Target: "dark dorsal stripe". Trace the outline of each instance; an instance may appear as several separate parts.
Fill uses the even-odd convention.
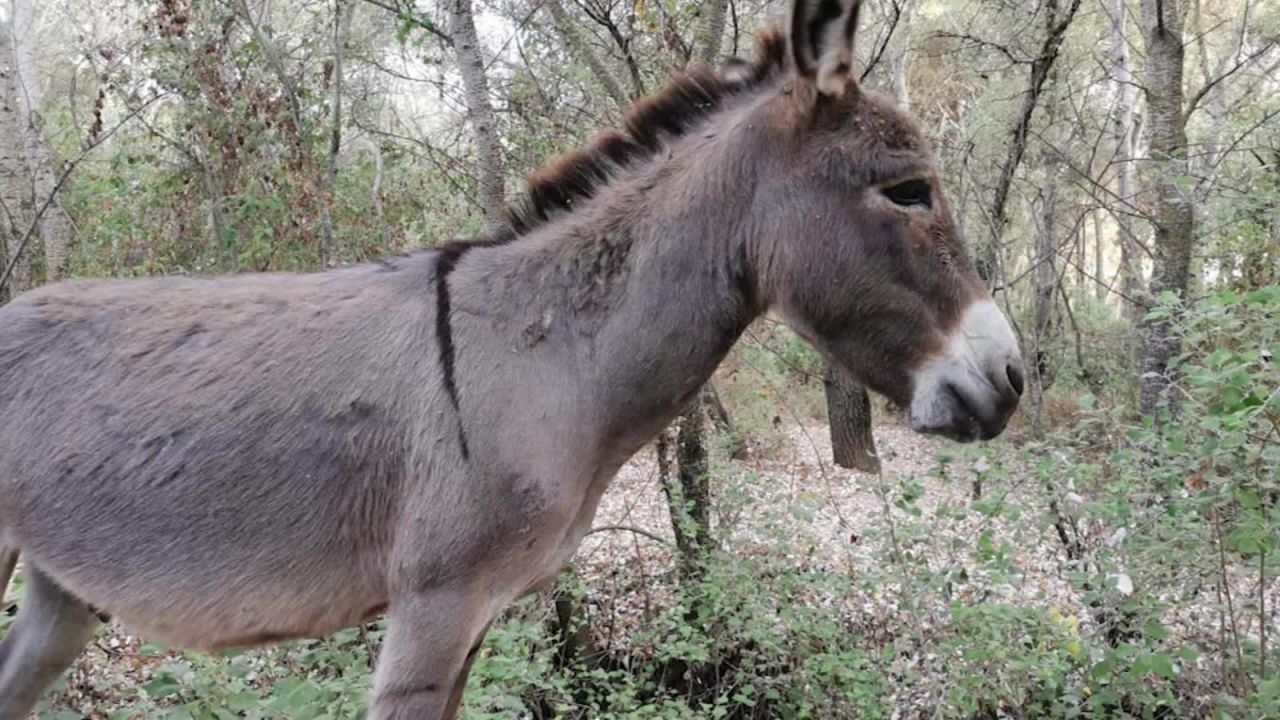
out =
[[[449,277],[460,259],[475,245],[467,242],[456,242],[440,247],[436,262],[436,316],[435,328],[444,388],[457,417],[459,444],[463,459],[469,459],[470,451],[461,414],[455,367],[456,351],[453,338],[451,318],[451,300],[449,288]]]

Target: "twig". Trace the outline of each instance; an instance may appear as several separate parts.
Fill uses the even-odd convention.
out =
[[[1216,506],[1211,511],[1212,521],[1219,558],[1219,569],[1221,581],[1222,594],[1225,599],[1228,620],[1230,625],[1232,638],[1235,648],[1239,677],[1242,683],[1247,682],[1248,677],[1245,671],[1243,653],[1240,641],[1240,633],[1237,624],[1228,580],[1227,569],[1228,564],[1226,559],[1219,517]]]
[[[1259,581],[1258,594],[1260,627],[1259,654],[1259,678],[1266,679],[1267,675],[1267,635],[1266,590],[1267,585],[1266,578],[1266,553],[1264,544],[1260,550],[1259,559]]]
[[[883,37],[882,41],[871,57],[860,77],[860,81],[865,81],[882,59],[892,39],[901,19],[902,8],[898,0],[892,0],[892,17],[889,21],[889,26]]]
[[[453,40],[451,36],[439,29],[438,25],[429,19],[417,17],[410,9],[398,7],[378,0],[363,0],[363,2],[396,14],[400,19],[407,21],[439,38],[448,46],[453,47]]]
[[[804,382],[812,380],[821,380],[822,378],[799,367],[775,349],[770,346],[758,337],[748,328],[744,333],[748,338],[756,343],[762,348],[773,355],[789,369],[801,376]]]
[[[599,533],[608,532],[628,532],[645,537],[663,545],[670,547],[674,545],[672,542],[652,532],[633,526],[611,525],[591,528],[586,534],[588,536]]]
[[[1269,52],[1275,47],[1275,43],[1268,43],[1237,63],[1233,67],[1209,81],[1195,94],[1187,104],[1187,108],[1184,114],[1184,122],[1192,116],[1205,96],[1222,82],[1257,58]]]

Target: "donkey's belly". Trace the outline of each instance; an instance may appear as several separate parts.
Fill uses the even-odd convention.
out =
[[[255,646],[293,639],[320,637],[377,617],[385,611],[387,599],[368,593],[339,590],[322,597],[302,593],[250,598],[244,597],[228,598],[224,606],[214,608],[202,607],[194,598],[166,609],[165,614],[157,614],[158,608],[144,605],[129,608],[115,615],[129,631],[149,640],[175,647],[209,652]]]
[[[347,558],[331,557],[325,569],[306,559],[284,552],[275,565],[254,564],[254,560],[229,549],[227,559],[243,563],[237,573],[229,567],[180,566],[165,562],[162,547],[139,563],[137,558],[100,567],[88,567],[60,553],[50,555],[38,541],[20,548],[27,561],[94,608],[117,619],[140,636],[176,647],[209,650],[249,646],[287,639],[320,636],[380,614],[387,605],[387,593],[383,578]]]
[[[347,513],[360,508],[324,507],[303,496],[287,497],[261,490],[253,497],[241,487],[239,502],[220,502],[196,492],[158,489],[150,494],[112,492],[109,486],[81,487],[75,497],[50,491],[47,483],[32,483],[19,496],[19,517],[10,532],[24,558],[74,595],[147,637],[180,647],[211,649],[258,644],[286,638],[322,635],[374,615],[387,603],[384,552],[375,534],[361,536],[350,529]]]

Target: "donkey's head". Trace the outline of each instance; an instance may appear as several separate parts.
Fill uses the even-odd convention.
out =
[[[766,132],[778,165],[758,188],[754,225],[762,229],[758,280],[770,303],[829,359],[863,383],[907,408],[912,429],[965,441],[999,435],[1017,405],[1024,385],[1019,349],[1012,331],[967,255],[940,184],[933,153],[914,121],[886,99],[860,88],[851,66],[860,3],[849,0],[797,0],[786,40],[789,70],[754,107],[752,122]]]

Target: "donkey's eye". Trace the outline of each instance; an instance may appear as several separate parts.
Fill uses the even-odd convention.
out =
[[[882,188],[881,192],[892,202],[899,206],[908,207],[921,206],[931,209],[931,189],[928,181],[916,179],[903,182],[886,188]]]

